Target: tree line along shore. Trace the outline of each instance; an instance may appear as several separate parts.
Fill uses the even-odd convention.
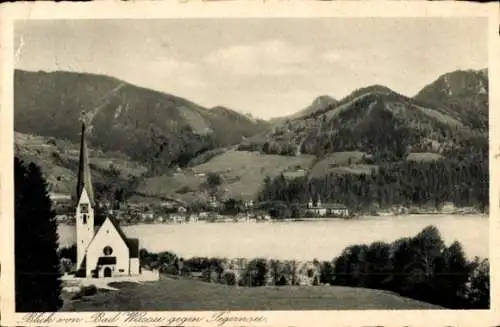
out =
[[[246,259],[242,258],[199,257],[183,258],[171,252],[152,253],[142,248],[140,252],[141,269],[156,270],[167,276],[242,287],[287,286],[300,285],[313,287],[324,285],[358,287],[390,291],[406,297],[453,309],[483,309],[489,307],[489,259],[476,257],[471,260],[466,258],[461,244],[457,241],[446,247],[437,227],[428,226],[415,236],[398,239],[392,243],[376,242],[369,244],[355,244],[344,249],[341,254],[329,261],[276,260],[265,258]],[[59,249],[62,271],[71,274],[76,254],[76,246]],[[77,294],[74,298],[80,298],[82,294]]]

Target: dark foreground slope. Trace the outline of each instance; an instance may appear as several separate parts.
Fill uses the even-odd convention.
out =
[[[68,299],[61,311],[121,311],[212,310],[216,311],[227,310],[329,310],[336,309],[340,310],[357,309],[442,309],[441,307],[402,297],[390,292],[377,290],[335,286],[318,286],[240,287],[213,284],[191,280],[176,280],[163,277],[159,281],[141,285],[133,284],[121,284],[111,285],[121,289],[117,291],[102,292],[91,297],[72,301]]]

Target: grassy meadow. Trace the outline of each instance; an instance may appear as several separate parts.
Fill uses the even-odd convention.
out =
[[[267,176],[273,177],[287,171],[292,171],[299,167],[303,169],[310,169],[316,158],[311,155],[307,155],[291,157],[276,155],[262,154],[257,152],[243,151],[239,151],[232,149],[216,156],[204,163],[195,166],[180,173],[176,173],[154,177],[146,179],[139,186],[138,190],[143,194],[159,195],[170,196],[174,195],[182,198],[187,198],[193,193],[198,191],[206,181],[206,174],[211,173],[217,173],[221,175],[222,179],[222,183],[221,188],[227,197],[244,198],[253,198],[261,187],[264,179]]]
[[[109,285],[119,289],[119,291],[99,291],[96,295],[75,300],[66,297],[62,311],[144,311],[171,310],[175,311],[190,310],[319,310],[378,309],[443,309],[438,306],[400,296],[387,291],[337,286],[277,286],[255,287],[240,287],[209,283],[188,279],[173,279],[162,275],[159,281],[144,284],[118,283]]]

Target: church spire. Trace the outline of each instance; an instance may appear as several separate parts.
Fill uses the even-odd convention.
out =
[[[94,196],[89,165],[88,152],[86,143],[85,132],[86,129],[85,122],[82,122],[80,150],[79,167],[78,171],[77,188],[77,200],[78,202],[84,188],[85,188],[91,204],[94,206]]]

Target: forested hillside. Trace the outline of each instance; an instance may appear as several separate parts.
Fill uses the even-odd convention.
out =
[[[319,196],[325,201],[342,203],[358,210],[367,211],[399,205],[408,206],[429,206],[439,208],[444,202],[451,202],[458,206],[471,206],[483,211],[488,207],[489,199],[488,92],[487,70],[477,71],[458,71],[443,75],[427,86],[414,99],[405,97],[385,87],[376,85],[358,90],[331,106],[302,118],[288,120],[265,136],[255,137],[240,148],[251,148],[268,153],[313,153],[320,158],[321,172],[315,168],[309,176],[292,179],[281,176],[267,179],[258,197],[263,201],[283,201],[291,205],[285,215],[296,215],[293,203],[303,203],[309,199]],[[339,160],[343,152],[347,158],[342,164]]]
[[[482,212],[488,208],[489,196],[488,148],[486,143],[478,139],[476,143],[470,144],[469,153],[467,157],[448,159],[426,162],[418,162],[408,161],[382,164],[368,173],[354,174],[337,174],[333,173],[315,178],[302,177],[291,180],[286,178],[282,175],[271,179],[266,179],[264,187],[259,196],[259,201],[282,201],[290,205],[289,210],[280,214],[284,217],[300,216],[299,203],[305,203],[311,198],[321,197],[322,201],[329,202],[343,203],[358,212],[375,213],[380,208],[390,208],[398,205],[407,207],[416,206],[424,206],[428,208],[438,208],[448,201],[459,207],[475,207]]]
[[[196,155],[215,148],[239,143],[243,137],[249,137],[266,128],[266,122],[248,117],[226,108],[217,108],[210,110],[180,97],[135,86],[120,80],[106,76],[65,72],[31,72],[16,70],[14,79],[15,95],[15,113],[14,118],[15,130],[19,132],[70,140],[75,142],[79,140],[80,118],[84,112],[89,128],[89,143],[96,148],[120,152],[148,166],[152,172],[160,172],[171,166],[185,165]]]
[[[93,172],[103,192],[119,193],[122,200],[135,192],[155,198],[165,196],[188,200],[206,198],[206,174],[211,172],[221,177],[218,192],[222,200],[238,198],[281,201],[287,204],[285,215],[292,215],[295,204],[319,196],[325,201],[342,203],[362,212],[399,205],[440,207],[445,201],[486,211],[488,204],[488,70],[452,72],[439,77],[412,98],[397,93],[385,86],[374,85],[358,89],[340,100],[325,95],[317,98],[307,107],[293,115],[276,120],[270,124],[224,107],[204,108],[185,99],[131,85],[110,77],[62,72],[46,73],[17,71],[15,77],[15,126],[17,154],[41,165],[47,178],[56,191],[72,190],[73,181],[74,153],[79,135],[79,119],[83,110],[90,125],[89,142],[95,151]],[[114,179],[118,189],[106,185]],[[27,134],[41,135],[41,139],[31,138]]]

